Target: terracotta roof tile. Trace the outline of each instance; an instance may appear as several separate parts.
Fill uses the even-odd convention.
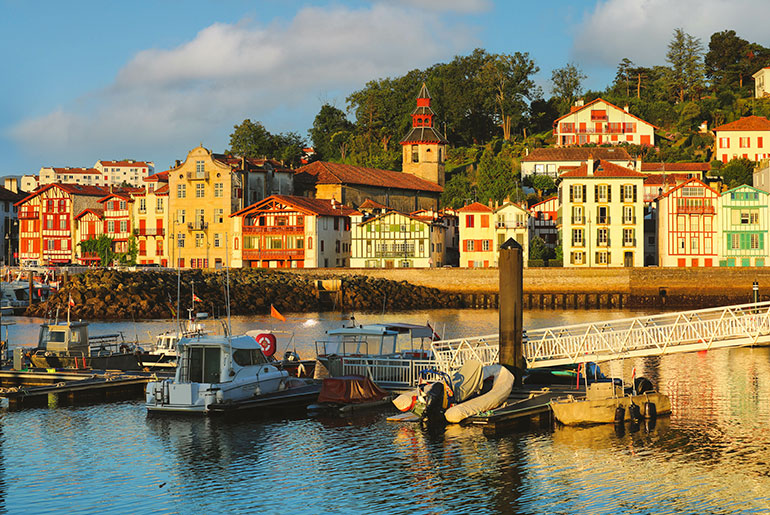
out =
[[[686,182],[690,177],[687,176],[687,174],[675,173],[670,174],[652,174],[644,179],[644,186],[650,186],[668,184],[677,184],[682,182]]]
[[[646,177],[646,174],[602,160],[595,163],[595,169],[592,177]],[[562,178],[588,177],[587,170],[587,164],[584,163],[574,169],[563,173],[558,177]]]
[[[474,202],[457,210],[459,212],[489,212],[489,213],[493,212],[493,209],[486,205],[478,202]]]
[[[259,210],[263,206],[274,200],[301,210],[321,216],[349,216],[360,213],[357,210],[328,199],[322,199],[298,196],[280,195],[272,195],[229,216],[242,216],[251,212]]]
[[[363,203],[358,206],[359,209],[379,209],[390,210],[392,209],[371,199],[367,198]]]
[[[693,162],[685,163],[673,163],[651,162],[646,163],[642,163],[641,170],[643,172],[666,171],[677,172],[700,171],[710,171],[710,163],[697,163]]]
[[[641,122],[651,126],[657,129],[658,127],[634,115],[607,101],[600,98],[598,98],[581,107],[556,119],[553,123],[555,125],[561,120],[582,110],[586,109],[599,102],[603,102],[609,107],[613,108],[624,113],[637,120]]]
[[[721,131],[770,131],[770,120],[764,117],[758,116],[748,116],[735,121],[724,124],[712,129],[714,132]]]
[[[439,193],[444,190],[440,185],[430,182],[407,173],[328,162],[317,161],[299,168],[295,171],[295,178],[302,182],[317,184],[355,184],[380,187],[433,192]]]
[[[633,159],[624,148],[616,147],[607,148],[603,147],[594,147],[590,148],[580,147],[559,147],[557,148],[540,148],[532,149],[529,155],[522,158],[521,162],[552,161],[585,161],[591,156],[597,159],[607,160],[624,161],[632,161]]]
[[[102,160],[98,161],[103,166],[116,167],[134,167],[138,168],[143,167],[149,167],[151,166],[148,162],[140,161],[123,160],[119,161],[111,161]]]

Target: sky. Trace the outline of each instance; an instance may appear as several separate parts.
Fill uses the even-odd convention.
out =
[[[766,21],[770,6],[766,0],[556,0],[545,2],[510,0],[258,0],[134,0],[130,2],[0,0],[0,55],[3,72],[0,85],[0,176],[38,172],[42,166],[92,167],[98,160],[134,159],[154,162],[156,171],[162,171],[200,144],[218,153],[226,150],[233,127],[246,119],[262,122],[270,133],[293,131],[304,137],[324,102],[346,110],[345,98],[371,80],[402,75],[483,48],[492,53],[528,52],[540,70],[534,79],[550,97],[552,70],[574,62],[585,73],[584,89],[602,90],[611,82],[622,57],[641,65],[665,64],[666,47],[677,26],[702,40],[705,48],[712,33],[730,28],[743,38],[770,47]]]

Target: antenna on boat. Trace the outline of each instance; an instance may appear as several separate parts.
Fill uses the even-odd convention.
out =
[[[232,333],[230,313],[230,294],[229,271],[229,246],[228,239],[228,235],[229,234],[225,233],[225,247],[228,251],[225,255],[226,282],[226,286],[225,290],[226,294],[226,307],[227,323],[228,341],[230,344],[230,354],[232,355],[231,337]]]
[[[177,327],[181,332],[180,317],[179,319],[180,310],[180,306],[181,284],[181,272],[179,267],[177,267],[177,304],[176,315],[177,323]]]

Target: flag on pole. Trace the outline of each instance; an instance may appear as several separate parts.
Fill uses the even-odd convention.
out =
[[[197,295],[193,293],[192,298],[194,302],[202,302],[202,301]]]
[[[271,316],[284,322],[286,321],[286,319],[271,303]]]
[[[437,341],[441,339],[440,335],[437,333],[430,323],[426,323],[427,327],[431,329],[432,333],[432,341]]]
[[[68,305],[70,307],[74,307],[75,305],[75,303],[73,299],[71,294],[69,294]]]

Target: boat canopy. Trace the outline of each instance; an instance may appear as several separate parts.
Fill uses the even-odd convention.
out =
[[[419,349],[424,351],[425,339],[431,340],[434,332],[430,326],[400,323],[387,323],[385,324],[371,324],[339,328],[327,331],[329,339],[316,342],[316,350],[318,354],[327,355],[333,354],[344,355],[384,355]]]
[[[242,335],[234,336],[229,339],[220,335],[182,337],[179,341],[179,346],[198,347],[206,347],[217,346],[226,348],[241,349],[261,349],[261,347],[254,338],[246,335]]]
[[[371,324],[349,327],[344,327],[327,331],[330,336],[349,335],[374,336],[400,334],[409,334],[412,339],[432,338],[433,334],[433,330],[431,326],[401,323],[391,323],[387,324]]]

